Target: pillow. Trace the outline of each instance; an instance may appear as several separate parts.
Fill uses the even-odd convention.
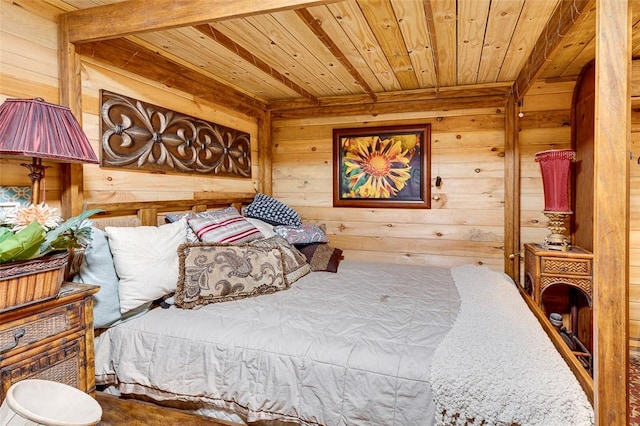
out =
[[[216,220],[220,220],[221,217],[235,213],[239,215],[237,209],[232,206],[222,209],[194,213],[190,211],[186,212],[170,213],[165,214],[165,223],[173,223],[181,220],[185,223],[187,231],[187,242],[199,242],[199,239],[188,223],[188,219],[196,217],[205,218],[210,218]]]
[[[93,312],[94,320],[94,328],[105,328],[111,325],[121,317],[118,289],[119,280],[115,268],[105,232],[95,227],[91,227],[91,242],[86,246],[83,260],[77,275],[73,277],[73,282],[100,285],[100,290],[93,296],[94,302],[94,308]]]
[[[187,218],[188,222],[200,241],[207,242],[236,243],[248,242],[257,239],[264,238],[259,230],[245,218],[241,216],[236,208],[230,207],[225,209],[212,212],[206,212],[207,214],[200,214]]]
[[[264,238],[269,238],[277,234],[274,231],[274,226],[263,221],[259,219],[247,217],[246,220],[255,226],[262,233]]]
[[[186,217],[186,216],[194,214],[193,212],[182,212],[178,213],[169,213],[165,214],[165,223],[173,223],[178,221]]]
[[[297,227],[282,225],[274,227],[274,232],[278,235],[286,239],[289,243],[298,245],[316,243],[328,243],[329,241],[322,229],[317,226],[310,224],[302,224],[301,226]]]
[[[258,193],[254,198],[253,202],[244,209],[245,216],[256,218],[273,225],[281,225],[300,226],[302,222],[300,216],[295,210],[283,203],[265,194]]]
[[[306,262],[306,257],[284,239],[277,235],[273,235],[275,236],[265,239],[251,242],[250,244],[257,247],[272,248],[270,247],[280,248],[284,256],[285,272],[289,285],[310,272],[312,267]]]
[[[311,244],[298,249],[300,252],[305,255],[312,271],[316,271],[337,272],[338,266],[340,262],[343,258],[341,249],[334,248],[326,244]]]
[[[175,295],[175,303],[178,308],[192,308],[198,305],[231,301],[264,294],[268,294],[287,289],[289,285],[284,274],[284,263],[282,251],[277,247],[266,248],[244,245],[188,243],[179,247],[179,256],[180,274]]]
[[[105,230],[113,257],[116,272],[119,277],[119,284],[118,288],[121,314],[175,291],[179,273],[177,248],[187,241],[183,223],[177,222],[157,227],[153,226],[127,227],[106,227]]]

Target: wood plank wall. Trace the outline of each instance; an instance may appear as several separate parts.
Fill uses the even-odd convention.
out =
[[[214,105],[199,100],[196,96],[176,91],[162,85],[93,61],[87,57],[82,57],[82,79],[83,127],[95,151],[99,153],[100,130],[99,103],[99,90],[104,89],[182,113],[244,131],[249,133],[251,138],[252,164],[252,178],[238,178],[218,177],[211,175],[163,174],[87,166],[84,169],[84,200],[88,202],[147,201],[183,199],[192,199],[197,192],[209,191],[214,192],[253,193],[257,187],[258,165],[257,120],[218,105]]]
[[[465,263],[484,264],[501,271],[503,264],[503,192],[504,108],[488,108],[484,109],[382,115],[297,119],[274,119],[272,136],[273,192],[275,197],[284,201],[299,211],[305,220],[325,224],[331,244],[345,250],[345,258],[411,264],[452,265]],[[430,123],[432,131],[432,210],[393,209],[332,208],[332,129],[339,128],[408,124]],[[442,184],[439,189],[433,186],[436,176],[441,176]]]
[[[544,201],[540,168],[534,158],[536,152],[551,149],[565,149],[571,147],[571,106],[575,82],[551,83],[539,82],[534,84],[524,99],[520,109],[524,115],[520,120],[520,132],[519,137],[521,160],[521,243],[542,242],[549,231],[547,227],[549,221],[542,212],[544,208]]]
[[[504,107],[494,108],[385,115],[273,120],[273,191],[275,196],[294,207],[307,221],[325,224],[332,244],[345,250],[345,258],[400,263],[449,266],[466,263],[483,264],[497,270],[503,270],[504,222]],[[432,128],[432,196],[439,198],[432,200],[432,210],[336,208],[332,207],[332,129],[337,128],[406,124],[430,123]],[[525,100],[522,111],[526,114],[521,121],[521,144],[532,144],[523,150],[522,242],[541,241],[546,234],[546,219],[541,212],[543,208],[541,179],[538,165],[532,159],[536,151],[570,144],[570,112],[572,85],[564,83],[559,85],[538,84]],[[443,178],[441,188],[433,187],[436,176]]]
[[[483,263],[497,270],[502,270],[503,220],[502,214],[503,190],[504,109],[484,109],[380,116],[356,116],[301,120],[276,120],[273,124],[273,194],[300,211],[306,221],[326,224],[332,244],[345,249],[347,258],[442,265],[466,263]],[[417,122],[432,122],[433,181],[438,174],[443,178],[442,189],[431,189],[442,197],[433,203],[433,209],[424,211],[387,209],[332,209],[331,132],[334,127],[354,127]],[[9,97],[41,97],[52,103],[58,103],[57,30],[54,17],[59,11],[43,2],[0,0],[0,102]],[[537,83],[525,99],[522,108],[524,116],[520,121],[521,169],[521,242],[542,241],[547,232],[539,168],[532,158],[538,150],[570,147],[570,106],[574,82],[552,84]],[[85,129],[95,147],[98,139],[97,90],[104,88],[167,106],[191,115],[204,115],[225,125],[236,125],[254,135],[258,127],[252,120],[219,106],[202,104],[196,96],[173,92],[152,82],[118,73],[85,60],[83,64],[83,122]],[[102,170],[95,166],[85,166],[85,198],[96,201],[182,198],[196,191],[251,192],[255,186],[255,178],[238,184],[238,180],[146,175],[142,173]],[[632,114],[630,261],[630,334],[632,350],[640,351],[640,164],[640,109]],[[0,158],[0,185],[29,186],[27,170],[19,165],[21,160]],[[59,206],[60,170],[55,163],[48,163],[46,182],[48,204]]]
[[[17,2],[2,0],[0,4],[0,74],[0,104],[7,98],[32,98],[39,97],[48,102],[59,103],[57,55],[57,25],[55,21],[55,11],[43,4],[35,4],[38,10],[30,11]],[[19,164],[24,162],[31,163],[27,158],[16,159],[5,157],[0,159],[0,186],[31,186],[28,170]],[[53,207],[60,208],[60,168],[56,163],[44,161],[46,168],[45,177],[45,201]]]
[[[93,165],[84,165],[84,199],[88,202],[102,202],[171,199],[190,199],[195,193],[204,191],[246,193],[254,192],[257,185],[258,167],[257,120],[219,105],[208,104],[198,99],[197,94],[188,94],[176,91],[157,83],[109,69],[84,57],[82,62],[83,110],[82,125],[95,151],[99,155],[99,89],[105,89],[250,133],[252,141],[252,179],[240,179],[206,176],[152,174],[101,168]],[[0,0],[0,101],[9,98],[26,98],[41,97],[52,103],[59,103],[58,86],[57,30],[56,15],[61,11],[42,2],[29,2]],[[27,169],[19,165],[26,160],[5,158],[0,158],[0,186],[30,186]],[[45,162],[49,167],[46,171],[46,200],[49,205],[60,207],[60,167],[54,162]]]
[[[629,238],[629,302],[629,327],[630,349],[633,354],[640,356],[640,103],[632,108],[631,123],[631,149],[630,158],[631,164],[629,172],[630,176],[630,198],[629,207],[630,211]]]

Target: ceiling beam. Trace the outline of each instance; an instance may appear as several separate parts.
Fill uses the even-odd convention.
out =
[[[99,61],[152,80],[168,86],[194,95],[204,100],[222,105],[255,117],[260,117],[264,112],[266,105],[261,101],[229,87],[218,81],[176,63],[164,57],[157,53],[125,39],[115,39],[76,45],[76,53]]]
[[[307,9],[297,9],[296,13],[308,27],[325,46],[347,70],[350,74],[374,102],[377,99],[376,94],[366,81],[331,38],[324,30],[320,21],[313,16]]]
[[[416,112],[457,110],[461,109],[484,108],[494,108],[498,110],[504,107],[506,99],[505,93],[490,95],[469,97],[425,99],[419,100],[403,100],[399,99],[390,102],[362,103],[335,105],[272,111],[272,120],[287,119],[301,119],[313,117],[342,116],[368,115],[377,116],[384,114],[398,114]]]
[[[435,85],[436,92],[439,88],[440,84],[440,73],[438,59],[438,50],[437,39],[435,29],[435,24],[433,10],[431,3],[431,0],[423,0],[423,5],[426,18],[426,22],[428,30],[431,46],[431,54],[434,67],[436,86]]]
[[[207,24],[203,24],[193,27],[200,32],[221,45],[233,53],[286,86],[299,94],[315,103],[318,103],[318,98],[291,80],[286,77],[266,63],[254,55],[249,51],[218,30]]]
[[[368,95],[349,95],[319,98],[318,106],[304,99],[274,101],[267,103],[267,109],[284,113],[288,110],[294,110],[302,108],[347,106],[352,105],[371,105],[375,103],[399,103],[428,101],[491,96],[498,96],[506,100],[511,88],[511,83],[494,83],[490,84],[459,86],[443,88],[420,89],[409,91],[401,91],[378,93],[376,100],[372,100]]]
[[[573,25],[587,18],[589,10],[595,8],[595,0],[574,0],[572,1],[561,1],[544,28],[524,66],[521,70],[513,85],[513,91],[516,102],[522,100],[526,93],[542,73],[545,67],[550,63],[552,59],[560,50],[565,37]]]
[[[124,2],[116,3],[73,11],[66,14],[68,30],[68,38],[71,43],[76,43],[112,39],[144,32],[149,32],[236,18],[331,3],[338,0],[175,0],[130,0]]]

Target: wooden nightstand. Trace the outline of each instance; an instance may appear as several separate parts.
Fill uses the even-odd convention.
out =
[[[533,301],[548,316],[553,312],[561,314],[567,330],[573,333],[588,351],[592,352],[592,312],[593,282],[593,253],[573,245],[569,251],[562,251],[550,250],[539,244],[525,244],[525,266],[524,287],[526,292],[532,297]]]
[[[525,244],[525,289],[540,307],[544,308],[541,303],[543,293],[551,286],[557,284],[564,284],[581,290],[587,297],[590,305],[592,300],[592,269],[593,257],[592,253],[575,246],[567,251],[559,251],[546,249],[541,244]]]
[[[99,290],[99,286],[71,283],[64,283],[57,298],[23,307],[11,308],[0,311],[0,403],[3,401],[10,386],[14,383],[24,379],[34,378],[61,382],[89,393],[95,392],[95,378],[93,330],[93,302],[92,295]]]

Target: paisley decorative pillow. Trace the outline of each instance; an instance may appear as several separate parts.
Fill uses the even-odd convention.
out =
[[[277,247],[281,249],[284,257],[286,278],[290,285],[292,284],[300,278],[311,272],[311,267],[307,262],[305,256],[286,240],[278,235],[272,237],[251,242],[250,244],[257,247]]]
[[[328,243],[329,240],[323,230],[316,225],[303,223],[303,224],[297,227],[293,226],[281,225],[274,227],[274,232],[278,235],[286,239],[290,244],[300,245],[316,243]]]
[[[194,306],[236,300],[259,295],[273,293],[290,287],[285,275],[284,255],[279,247],[257,247],[249,245],[235,245],[192,243],[187,243],[180,246],[178,250],[180,269],[180,273],[175,295],[175,305],[181,308],[193,308]]]

